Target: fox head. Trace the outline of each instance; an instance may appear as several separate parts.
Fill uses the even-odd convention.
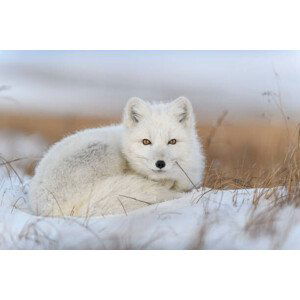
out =
[[[167,103],[150,103],[137,98],[131,98],[128,102],[124,110],[123,123],[125,129],[122,142],[122,150],[131,168],[136,172],[155,181],[166,180],[170,180],[179,185],[181,190],[187,190],[193,187],[192,179],[197,185],[201,179],[202,170],[199,170],[200,166],[200,147],[195,128],[195,120],[192,106],[189,100],[183,96],[171,102]]]

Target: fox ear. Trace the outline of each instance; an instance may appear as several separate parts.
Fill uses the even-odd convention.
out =
[[[172,110],[172,112],[175,116],[179,123],[180,123],[187,127],[191,127],[194,126],[195,121],[193,109],[191,102],[185,97],[182,96],[171,102]]]
[[[123,119],[123,123],[129,128],[134,126],[142,120],[145,115],[149,112],[149,106],[146,102],[141,99],[137,97],[134,97],[129,99],[124,110]]]

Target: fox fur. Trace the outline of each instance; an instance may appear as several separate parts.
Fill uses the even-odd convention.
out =
[[[35,174],[30,183],[29,196],[32,212],[38,215],[49,216],[76,216],[85,217],[127,213],[141,207],[180,197],[184,193],[201,184],[203,177],[205,162],[201,144],[196,132],[194,115],[192,106],[189,100],[184,97],[180,97],[172,102],[166,103],[150,103],[137,98],[130,98],[124,110],[122,123],[106,127],[83,130],[65,138],[53,145],[44,156],[36,168]]]

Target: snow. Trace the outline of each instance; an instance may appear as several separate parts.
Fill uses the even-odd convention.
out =
[[[284,198],[286,193],[284,188],[252,190],[214,190],[204,189],[198,192],[193,191],[182,198],[137,210],[129,214],[100,217],[85,219],[71,217],[57,218],[38,217],[30,214],[27,197],[28,183],[30,178],[22,175],[22,184],[16,176],[9,177],[0,169],[0,223],[0,249],[7,249],[300,249],[300,210],[291,205],[274,205],[273,199]],[[258,193],[261,199],[257,205],[253,205],[253,199],[258,199]]]
[[[0,132],[0,165],[6,162],[10,162],[5,166],[11,169],[10,164],[13,168],[17,168],[21,170],[25,170],[31,166],[35,162],[41,158],[43,153],[48,147],[48,143],[40,135],[36,134],[27,135],[23,133],[15,131],[2,129]],[[1,175],[1,169],[0,172]]]

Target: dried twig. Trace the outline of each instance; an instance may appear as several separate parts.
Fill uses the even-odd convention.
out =
[[[128,196],[122,195],[118,195],[118,196],[130,199],[143,203],[150,205],[152,204],[152,203],[142,200],[140,200],[136,198]]]
[[[199,191],[199,190],[188,175],[185,171],[176,160],[175,162],[178,166],[188,179],[196,190],[197,190],[198,193]]]
[[[117,197],[117,198],[123,209],[126,216],[127,216],[127,213],[125,208],[121,200]]]

